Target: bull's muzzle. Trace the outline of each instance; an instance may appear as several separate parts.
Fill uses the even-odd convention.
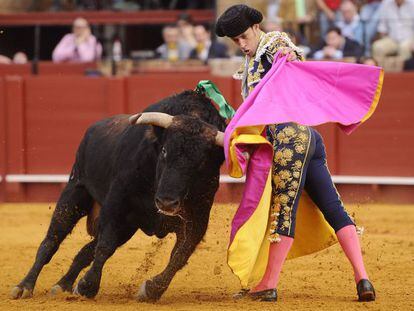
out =
[[[171,216],[176,216],[180,213],[181,209],[181,201],[178,199],[172,199],[168,198],[156,197],[155,200],[155,204],[159,212],[166,215]]]

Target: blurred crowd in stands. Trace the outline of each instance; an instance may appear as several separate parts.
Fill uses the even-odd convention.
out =
[[[167,9],[211,9],[215,6],[215,1],[209,0],[196,0],[198,1],[190,0],[51,0],[52,4],[49,8],[50,11],[59,11],[67,9],[88,10],[113,10],[126,11],[139,10],[160,9],[164,10]],[[40,9],[41,5],[40,1],[33,0],[31,7],[32,10],[36,10]]]
[[[341,0],[268,0],[266,21],[262,24],[263,31],[284,31],[288,33],[295,44],[302,48],[307,59],[324,60],[344,60],[374,65],[378,64],[382,65],[387,58],[398,58],[403,65],[404,70],[414,70],[414,0]],[[153,57],[173,62],[194,59],[207,63],[210,59],[236,57],[241,56],[229,45],[229,41],[217,41],[214,35],[214,25],[193,23],[190,14],[182,13],[175,24],[165,25],[162,30],[163,43],[154,52]],[[52,58],[54,62],[90,62],[102,59],[102,46],[93,34],[87,20],[78,17],[73,23],[72,32],[64,36],[53,51]],[[77,7],[92,9],[102,8],[123,9],[156,8],[170,9],[179,8],[190,9],[211,8],[212,1],[135,1],[113,0],[111,1],[74,1]],[[0,56],[0,63],[27,63],[27,57],[20,51],[11,58]],[[122,59],[122,48],[120,40],[115,40],[111,56]],[[53,10],[61,10],[63,1],[53,0]]]
[[[205,62],[213,58],[229,58],[228,49],[226,45],[213,39],[211,31],[208,25],[202,24],[193,24],[189,15],[185,14],[181,14],[177,22],[177,23],[165,26],[162,31],[164,43],[156,49],[156,57],[166,60],[172,61],[194,59],[198,59]]]
[[[27,55],[23,52],[19,51],[14,54],[12,58],[2,55],[0,55],[0,64],[26,64],[28,61]]]

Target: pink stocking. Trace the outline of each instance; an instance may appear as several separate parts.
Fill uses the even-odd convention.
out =
[[[269,258],[265,274],[260,282],[251,292],[263,291],[264,290],[276,288],[278,283],[283,264],[291,247],[293,243],[293,238],[280,235],[281,240],[280,242],[272,243],[270,244],[269,253]]]
[[[355,280],[357,284],[361,279],[368,279],[368,276],[365,270],[358,235],[357,237],[356,229],[354,225],[349,225],[342,228],[336,232],[336,234],[342,248],[353,267]]]

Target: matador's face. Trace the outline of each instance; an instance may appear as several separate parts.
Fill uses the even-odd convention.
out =
[[[247,30],[238,36],[234,37],[231,38],[245,55],[252,57],[255,55],[260,41],[260,35],[261,31],[258,24],[255,24],[247,29]]]

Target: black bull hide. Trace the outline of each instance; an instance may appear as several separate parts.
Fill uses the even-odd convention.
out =
[[[166,290],[177,271],[183,267],[205,234],[214,197],[219,185],[219,169],[224,160],[223,149],[215,144],[216,132],[225,130],[225,123],[209,99],[192,91],[187,91],[163,100],[147,108],[145,112],[161,112],[176,116],[168,129],[147,125],[129,125],[128,115],[120,115],[97,122],[88,129],[78,149],[68,184],[60,195],[45,238],[39,246],[34,264],[24,279],[11,291],[14,299],[31,297],[37,278],[43,266],[49,262],[61,243],[81,218],[88,215],[88,231],[95,237],[79,251],[68,271],[52,288],[52,295],[62,291],[72,291],[86,297],[93,297],[98,293],[103,267],[108,258],[140,229],[147,234],[163,238],[169,233],[175,233],[177,238],[170,260],[164,271],[142,284],[137,297],[142,300],[158,300]],[[82,269],[93,263],[74,289],[73,285]]]

